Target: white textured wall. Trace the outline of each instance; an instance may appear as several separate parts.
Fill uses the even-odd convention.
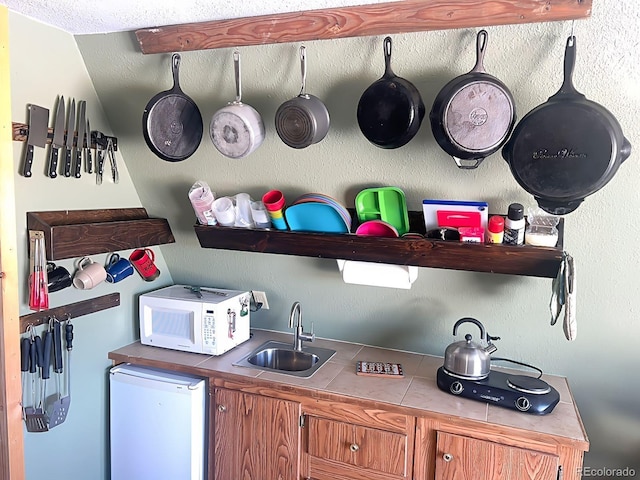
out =
[[[29,480],[41,479],[60,480],[72,478],[92,480],[108,479],[108,369],[111,363],[107,357],[108,352],[133,341],[139,336],[136,323],[137,294],[173,283],[161,251],[153,246],[162,275],[152,284],[146,283],[136,274],[115,285],[104,283],[86,292],[72,287],[50,294],[50,307],[56,307],[116,292],[121,293],[121,306],[73,319],[75,339],[72,352],[71,402],[68,415],[64,423],[45,433],[25,433],[25,455],[26,473]],[[94,89],[73,36],[30,20],[20,15],[9,13],[12,114],[13,121],[27,123],[27,104],[33,103],[50,109],[50,125],[53,125],[53,108],[58,94],[86,101],[92,129],[101,131],[108,135],[113,133]],[[53,180],[44,175],[48,149],[35,148],[32,178],[20,176],[25,144],[15,142],[14,149],[17,230],[18,234],[18,264],[21,275],[21,314],[31,313],[28,306],[28,234],[26,226],[26,212],[34,211],[139,207],[141,204],[121,155],[117,155],[121,182],[113,184],[110,179],[110,168],[105,166],[106,174],[102,186],[95,185],[95,175],[84,174],[80,179],[59,177]],[[73,272],[75,258],[56,262]],[[56,377],[53,373],[47,389],[49,395],[56,391]],[[102,253],[91,258],[104,264],[107,255]],[[151,205],[147,205],[150,214],[162,215]],[[127,257],[131,250],[118,252]]]
[[[499,355],[536,364],[548,372],[568,375],[592,443],[587,465],[613,467],[632,465],[640,472],[640,422],[637,342],[640,332],[637,278],[640,273],[639,257],[635,254],[640,228],[637,221],[640,132],[637,115],[640,106],[638,58],[640,7],[634,0],[611,2],[595,0],[592,18],[575,23],[578,52],[574,84],[590,99],[605,105],[618,118],[635,151],[610,184],[566,218],[565,247],[576,259],[578,274],[578,339],[571,344],[564,339],[560,325],[550,327],[548,308],[552,280],[421,268],[418,280],[410,291],[344,285],[332,260],[200,249],[192,227],[195,219],[185,193],[195,180],[205,179],[220,196],[246,191],[256,198],[272,187],[283,190],[289,200],[310,190],[329,194],[351,207],[359,189],[377,185],[395,185],[405,190],[410,210],[419,210],[423,198],[488,200],[492,211],[503,212],[513,200],[532,206],[532,199],[517,185],[499,154],[492,155],[475,171],[458,171],[452,160],[437,147],[427,121],[412,142],[398,150],[381,150],[369,144],[359,132],[355,115],[358,99],[367,86],[383,74],[382,37],[308,42],[308,91],[325,100],[331,114],[332,128],[324,142],[301,151],[288,148],[278,139],[273,124],[276,107],[299,91],[298,43],[242,48],[243,98],[265,117],[267,140],[253,155],[241,160],[226,159],[215,150],[206,133],[196,154],[185,161],[171,164],[155,157],[142,140],[141,112],[152,95],[171,87],[170,54],[142,56],[132,33],[76,37],[88,70],[109,121],[119,139],[122,152],[143,205],[168,215],[178,243],[161,247],[175,281],[267,291],[272,309],[254,316],[253,326],[285,330],[290,306],[296,300],[302,303],[306,323],[314,321],[317,335],[441,355],[452,340],[452,324],[463,315],[477,317],[493,335],[500,335]],[[485,67],[502,80],[512,89],[519,118],[557,91],[562,80],[564,46],[571,29],[571,21],[518,26],[491,27]],[[439,89],[450,79],[473,68],[476,29],[393,35],[394,72],[414,82],[429,109]],[[181,86],[199,105],[207,127],[214,112],[234,97],[231,49],[183,53]]]

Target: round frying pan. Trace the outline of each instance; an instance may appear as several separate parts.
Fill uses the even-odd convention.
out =
[[[299,149],[305,148],[322,140],[328,132],[330,123],[329,113],[323,102],[317,97],[307,94],[305,90],[306,84],[306,47],[300,46],[300,52],[302,83],[301,91],[298,96],[288,100],[281,105],[276,112],[275,121],[276,130],[282,141],[290,147]]]
[[[182,91],[179,85],[179,70],[181,58],[177,53],[172,55],[172,71],[174,84],[172,89],[158,93],[147,104],[144,111],[142,121],[144,138],[149,148],[160,158],[167,161],[175,162],[184,160],[193,154],[200,144],[203,133],[203,126],[202,117],[198,108],[194,101]]]
[[[478,33],[476,46],[477,58],[475,66],[469,73],[456,77],[444,86],[436,97],[430,115],[432,131],[437,142],[444,151],[451,155],[459,168],[468,169],[477,168],[484,159],[501,148],[507,140],[516,120],[513,97],[507,87],[499,80],[485,71],[483,62],[488,39],[488,31],[482,30]]]
[[[385,72],[383,76],[367,88],[360,98],[357,110],[357,117],[359,126],[363,134],[370,142],[379,147],[389,149],[401,147],[410,141],[418,131],[425,113],[425,107],[419,92],[411,82],[395,75],[391,68],[391,58],[392,42],[390,37],[385,37],[384,42]]]
[[[542,209],[557,216],[573,212],[587,196],[602,188],[614,176],[622,162],[628,158],[632,148],[615,117],[604,107],[587,99],[575,89],[572,79],[576,55],[575,36],[570,36],[567,41],[564,62],[564,81],[559,91],[542,104],[530,111],[517,125],[513,134],[502,150],[502,155],[508,163],[515,179],[524,189],[533,195]]]

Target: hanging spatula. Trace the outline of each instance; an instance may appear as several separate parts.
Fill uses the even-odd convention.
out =
[[[61,329],[60,322],[55,320],[54,325],[53,345],[54,355],[54,370],[57,375],[58,399],[53,403],[49,420],[49,428],[53,428],[63,423],[66,419],[70,402],[70,396],[62,397],[60,382],[60,376],[63,372],[62,352]],[[69,341],[67,336],[67,345],[69,345]],[[67,369],[70,367],[67,364]]]

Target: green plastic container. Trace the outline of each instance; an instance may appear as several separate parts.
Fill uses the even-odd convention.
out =
[[[400,236],[409,231],[409,222],[405,196],[403,191],[396,187],[380,187],[365,189],[358,193],[355,199],[355,206],[358,219],[360,223],[370,220],[380,219],[394,226],[397,230]]]

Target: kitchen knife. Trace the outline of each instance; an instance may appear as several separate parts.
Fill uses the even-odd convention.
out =
[[[106,141],[102,132],[96,131],[95,139],[96,145],[96,182],[98,185],[102,184],[104,165],[105,155]]]
[[[91,141],[92,143],[91,134],[90,123],[88,117],[87,119],[86,133],[87,139],[86,137],[87,169],[87,173],[93,173],[93,165],[91,147]]]
[[[58,101],[57,111],[54,122],[54,128],[51,146],[49,168],[49,177],[53,178],[57,178],[57,170],[59,150],[64,144],[64,123],[65,115],[64,98],[62,95]]]
[[[79,179],[81,176],[82,154],[84,150],[86,121],[85,119],[86,101],[79,101],[79,108],[78,133],[76,144],[76,150],[74,170],[74,176]]]
[[[75,129],[75,99],[72,100],[67,121],[65,149],[65,153],[64,174],[65,177],[70,177],[71,173],[71,169],[72,153]]]
[[[45,147],[46,143],[48,130],[49,110],[32,103],[29,107],[29,126],[26,151],[23,168],[23,176],[28,177],[32,176],[31,168],[33,162],[34,146]]]

